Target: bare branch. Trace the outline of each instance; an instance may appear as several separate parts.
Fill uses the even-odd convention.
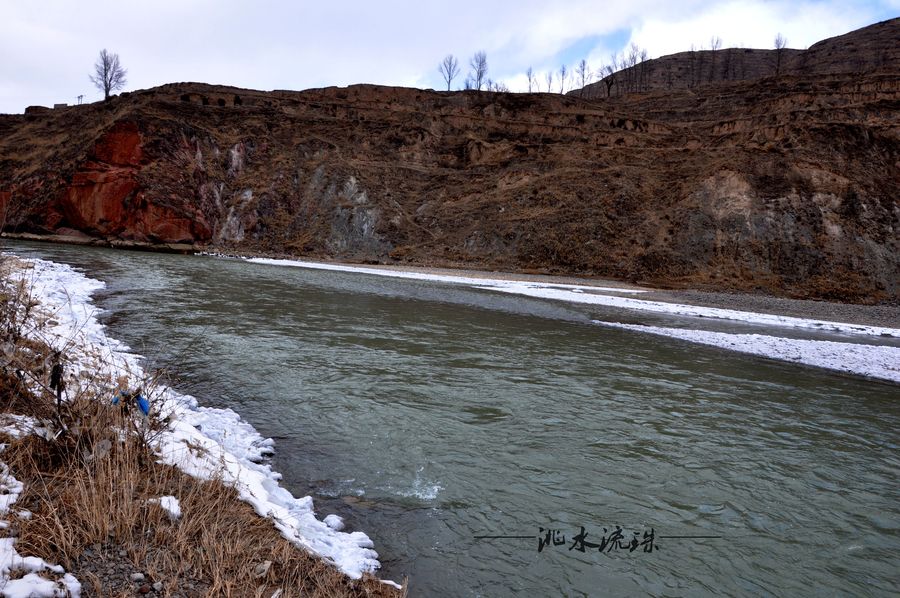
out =
[[[580,60],[576,69],[576,73],[580,80],[580,89],[581,87],[580,95],[583,96],[585,87],[589,82],[592,75],[591,71],[585,58]]]
[[[447,84],[447,91],[450,91],[452,81],[459,73],[458,61],[452,54],[448,54],[442,61],[439,66],[438,69]]]
[[[787,39],[779,32],[776,36],[774,41],[775,49],[779,50],[784,49],[787,45]]]
[[[99,57],[95,65],[95,74],[90,76],[90,79],[98,89],[104,92],[104,101],[109,100],[110,94],[124,87],[127,82],[126,77],[127,71],[120,64],[118,55],[114,53],[110,53],[104,48],[100,53]]]
[[[775,46],[776,60],[776,75],[780,74],[784,52],[787,45],[787,39],[779,32],[776,36],[774,42]]]
[[[478,51],[470,60],[470,66],[472,69],[470,76],[472,83],[474,89],[480,90],[485,81],[488,69],[486,54],[484,51]]]

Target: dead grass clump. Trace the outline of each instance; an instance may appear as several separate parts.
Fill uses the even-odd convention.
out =
[[[280,588],[283,596],[397,596],[399,592],[373,578],[354,582],[321,559],[296,548],[283,538],[268,519],[259,517],[249,505],[239,500],[235,490],[218,481],[197,481],[174,468],[156,463],[135,433],[113,442],[99,433],[77,441],[72,433],[61,444],[33,434],[13,441],[2,456],[26,487],[19,504],[33,512],[31,518],[19,524],[19,551],[59,563],[79,578],[79,557],[92,545],[114,545],[126,550],[128,560],[151,580],[164,582],[163,595],[183,594],[185,581],[189,580],[197,596],[271,596]],[[74,403],[71,412],[87,411],[80,421],[91,421],[95,427],[120,420],[117,408],[86,400]],[[183,516],[176,520],[151,500],[168,494],[179,498]],[[85,577],[91,579],[99,596],[114,595],[114,589],[105,585],[108,581],[94,573]]]

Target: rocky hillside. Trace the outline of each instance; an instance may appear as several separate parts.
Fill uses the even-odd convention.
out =
[[[861,73],[900,64],[900,18],[875,24],[847,34],[818,42],[806,50],[784,48],[777,50],[734,48],[711,50],[691,50],[644,61],[615,73],[599,81],[568,93],[585,98],[600,98],[640,92],[677,89],[692,89],[706,85],[740,81],[750,81],[772,76],[789,75],[804,77],[850,73]]]
[[[863,73],[794,74],[591,100],[559,95],[428,91],[363,85],[296,92],[265,92],[187,83],[124,94],[105,103],[0,116],[0,207],[6,231],[91,237],[108,241],[197,244],[219,249],[295,254],[355,261],[454,266],[606,276],[664,285],[756,290],[785,295],[869,302],[900,299],[900,120],[900,70],[894,61]]]

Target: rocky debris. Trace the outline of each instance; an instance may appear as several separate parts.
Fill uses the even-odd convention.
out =
[[[24,115],[0,115],[0,207],[8,232],[61,235],[84,242],[78,233],[112,246],[205,246],[215,250],[297,255],[371,263],[397,263],[605,277],[677,288],[701,287],[866,303],[900,300],[900,205],[896,190],[900,174],[900,65],[896,50],[900,18],[814,45],[805,69],[785,68],[785,74],[590,100],[561,95],[433,91],[361,85],[294,92],[264,92],[192,83],[172,84],[117,97],[108,102]]]
[[[72,572],[82,583],[82,594],[85,598],[127,595],[163,596],[174,598],[192,598],[206,595],[207,587],[205,583],[188,575],[182,575],[177,579],[153,579],[144,571],[135,566],[129,557],[127,551],[113,544],[96,544],[87,548],[79,557],[72,568]]]

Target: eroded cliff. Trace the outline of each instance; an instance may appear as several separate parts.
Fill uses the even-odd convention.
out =
[[[341,259],[599,275],[654,283],[765,291],[776,294],[872,302],[900,298],[900,266],[898,184],[900,180],[900,78],[895,62],[862,72],[787,75],[591,100],[548,94],[448,93],[364,85],[297,92],[264,92],[188,83],[123,94],[107,103],[0,117],[0,203],[6,231],[78,234],[104,239],[197,244],[220,249],[272,252]]]

